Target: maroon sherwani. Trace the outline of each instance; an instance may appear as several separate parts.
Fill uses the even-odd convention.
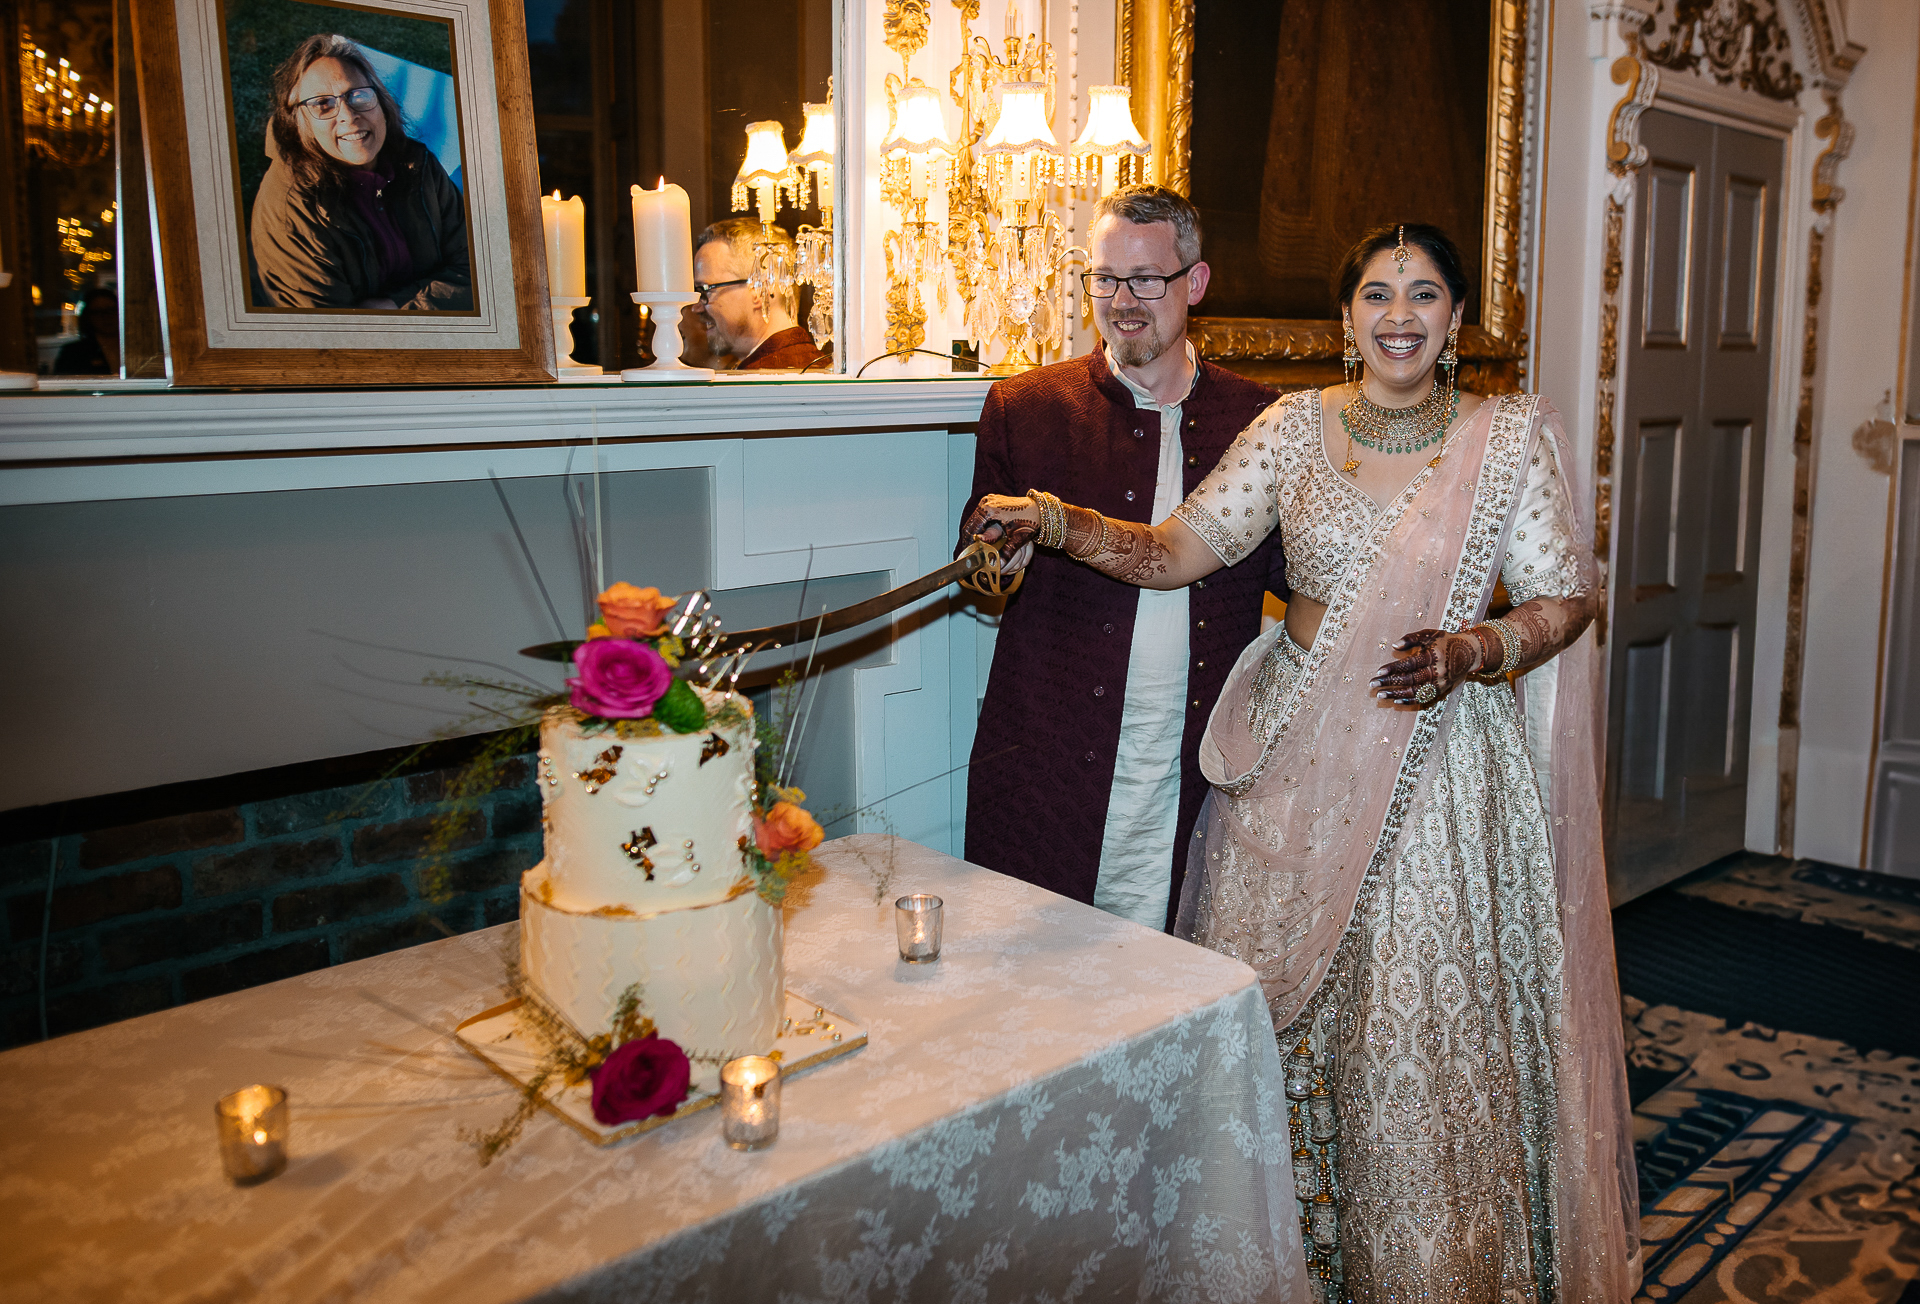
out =
[[[794,326],[773,333],[760,343],[739,365],[739,370],[760,369],[802,369],[823,360],[828,356],[816,347],[810,334],[804,327]]]
[[[967,859],[1090,904],[1093,900],[1119,740],[1139,591],[1052,550],[1036,549],[1022,588],[1009,600],[1001,625],[972,755],[965,852]],[[985,493],[1022,496],[1032,487],[1121,520],[1145,520],[1155,498],[1160,436],[1159,413],[1139,410],[1098,346],[1088,355],[1000,381],[990,389],[980,421],[972,494],[962,518]],[[1287,594],[1278,530],[1241,562],[1194,584],[1189,591],[1189,667],[1178,823],[1169,896],[1169,927],[1197,814],[1208,787],[1196,759],[1206,721],[1237,655],[1259,632],[1263,593]],[[1182,409],[1183,489],[1191,494],[1235,438],[1277,395],[1272,390],[1205,362]]]

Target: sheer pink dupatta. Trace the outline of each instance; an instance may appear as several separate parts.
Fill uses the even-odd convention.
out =
[[[1284,697],[1272,747],[1254,735],[1248,718],[1255,673],[1281,631],[1272,629],[1244,651],[1214,709],[1201,750],[1202,769],[1214,785],[1197,836],[1175,932],[1249,963],[1263,984],[1276,1030],[1293,1022],[1318,989],[1363,898],[1395,858],[1401,834],[1427,795],[1421,776],[1447,715],[1447,703],[1423,711],[1379,702],[1367,683],[1402,635],[1424,627],[1458,628],[1484,616],[1532,450],[1540,439],[1552,439],[1564,475],[1574,464],[1555,411],[1537,398],[1515,396],[1487,403],[1448,436],[1439,465],[1427,468],[1376,517],[1331,603],[1315,645]],[[1589,632],[1563,656],[1554,710],[1551,815],[1565,949],[1560,1046],[1555,1244],[1562,1301],[1623,1301],[1630,1293],[1638,1231],[1620,1018],[1599,830],[1598,747],[1603,736],[1595,711],[1593,634]],[[1591,559],[1590,539],[1582,538],[1578,555]]]

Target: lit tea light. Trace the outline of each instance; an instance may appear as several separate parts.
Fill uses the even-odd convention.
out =
[[[721,1090],[722,1136],[728,1145],[737,1150],[758,1150],[771,1144],[778,1134],[781,1084],[780,1066],[773,1058],[760,1056],[745,1056],[730,1061],[723,1066],[720,1076]]]
[[[943,903],[940,897],[925,894],[910,894],[896,899],[896,926],[900,957],[910,963],[925,963],[938,960],[941,942]]]
[[[257,1084],[224,1096],[215,1106],[221,1157],[226,1174],[237,1185],[253,1185],[267,1180],[284,1170],[287,1160],[288,1115],[286,1090],[276,1086]]]

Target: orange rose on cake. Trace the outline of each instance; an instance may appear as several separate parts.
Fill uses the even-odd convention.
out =
[[[627,638],[650,637],[660,632],[664,613],[677,605],[678,598],[663,595],[654,587],[640,588],[624,581],[615,584],[599,595],[596,600],[605,626],[612,635]]]
[[[807,811],[789,801],[780,801],[773,805],[764,816],[754,819],[755,841],[762,854],[771,861],[785,854],[809,852],[820,844],[824,836],[823,829]]]

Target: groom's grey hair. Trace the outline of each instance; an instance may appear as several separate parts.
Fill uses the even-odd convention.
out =
[[[1114,216],[1136,224],[1170,223],[1174,229],[1177,256],[1182,264],[1193,264],[1201,259],[1202,232],[1198,212],[1188,199],[1174,191],[1157,185],[1141,184],[1122,187],[1099,199],[1094,206],[1094,221],[1106,216]]]

